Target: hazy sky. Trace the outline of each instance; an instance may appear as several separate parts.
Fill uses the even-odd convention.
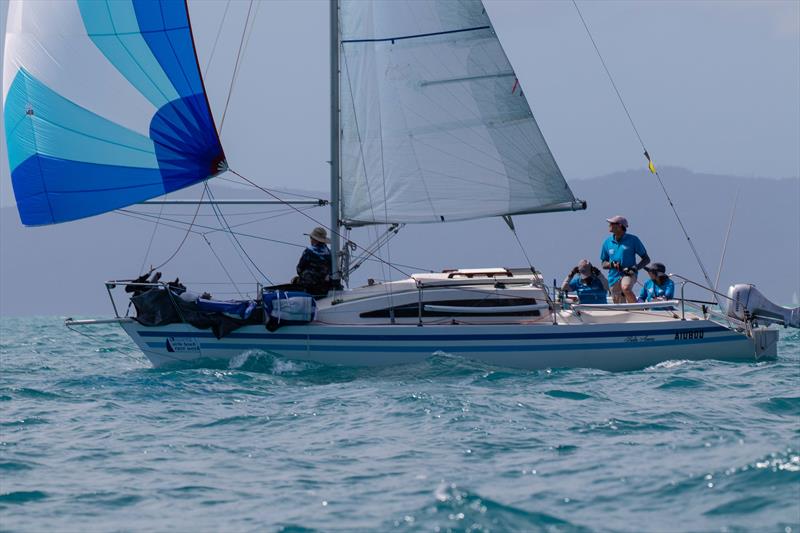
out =
[[[800,1],[670,1],[584,1],[579,4],[656,164],[686,167],[696,171],[747,176],[800,177]],[[329,152],[328,119],[328,10],[326,0],[277,1],[259,4],[221,135],[231,166],[267,185],[326,190]],[[487,9],[551,149],[568,180],[595,176],[643,165],[640,147],[612,90],[571,1],[488,0]],[[219,124],[249,2],[233,0],[225,18],[220,40],[206,77],[211,103]],[[202,66],[206,65],[227,3],[215,0],[189,1]],[[4,138],[0,198],[4,206],[12,202]],[[5,28],[6,0],[2,0],[2,19]]]

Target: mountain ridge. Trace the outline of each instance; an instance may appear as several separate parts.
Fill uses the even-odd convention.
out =
[[[23,228],[14,207],[0,208],[0,312],[1,316],[107,314],[112,310],[102,281],[115,278],[132,278],[139,274],[154,225],[116,213],[49,227]],[[723,289],[731,282],[754,282],[772,301],[796,305],[800,285],[800,179],[739,177],[705,174],[672,167],[662,167],[664,182],[713,281],[737,188],[740,192],[720,285]],[[642,238],[653,261],[665,262],[669,270],[699,281],[703,278],[656,179],[646,171],[632,170],[569,182],[576,196],[589,202],[587,211],[514,217],[518,234],[537,269],[559,281],[583,256],[597,263],[601,241],[607,236],[606,217],[623,213],[631,223],[630,231]],[[401,265],[413,265],[432,270],[459,267],[525,266],[525,257],[503,221],[495,218],[447,224],[407,225],[381,254],[407,274],[412,270]],[[329,214],[326,208],[308,208],[310,219],[284,206],[253,206],[225,208],[226,218],[248,237],[240,237],[252,259],[276,284],[290,279],[309,230],[319,223],[327,224]],[[219,225],[211,210],[200,212],[195,230],[205,232],[208,243],[198,234],[191,234],[175,258],[163,268],[165,279],[179,277],[224,298],[238,296],[236,289],[219,284],[228,278],[209,248],[222,258],[243,293],[254,289],[255,283],[226,234],[206,229]],[[161,222],[144,267],[164,261],[175,251],[187,233]],[[353,285],[364,283],[367,278],[396,279],[404,274],[373,262],[354,272]],[[166,206],[163,211],[175,219],[189,220],[195,208]],[[213,185],[216,197],[241,197],[241,190],[226,191],[226,185]],[[374,227],[355,231],[355,239],[363,245],[370,243]],[[136,206],[130,209],[138,213],[158,214],[159,206]],[[325,198],[313,191],[290,191]]]

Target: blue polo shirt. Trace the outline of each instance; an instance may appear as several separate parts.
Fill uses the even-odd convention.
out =
[[[671,279],[667,279],[663,285],[658,285],[654,280],[650,279],[644,285],[638,297],[639,300],[648,302],[652,301],[656,298],[672,299],[674,296],[674,284]]]
[[[644,258],[647,254],[646,250],[639,238],[626,232],[618,242],[612,234],[603,243],[600,256],[601,261],[619,262],[623,269],[632,267],[636,265],[636,255]],[[609,270],[608,280],[609,286],[619,282],[622,277],[621,271],[614,268]]]
[[[569,290],[576,293],[581,304],[607,304],[607,292],[600,279],[596,277],[592,277],[588,285],[581,282],[580,276],[576,275],[570,281],[568,285]]]

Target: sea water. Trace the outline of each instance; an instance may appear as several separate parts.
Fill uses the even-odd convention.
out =
[[[6,531],[303,531],[307,530],[534,531],[800,531],[800,332],[782,329],[778,361],[746,364],[673,361],[637,372],[611,373],[587,369],[526,371],[498,368],[437,353],[421,364],[378,369],[333,368],[251,353],[224,367],[154,370],[116,325],[93,327],[90,338],[66,330],[59,318],[2,318],[0,393],[0,529]]]

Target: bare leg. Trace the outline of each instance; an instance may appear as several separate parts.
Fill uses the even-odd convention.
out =
[[[636,281],[636,276],[624,276],[619,283],[625,300],[628,303],[636,303],[636,296],[634,293],[634,288]]]
[[[610,289],[611,294],[613,303],[624,303],[625,299],[624,300],[623,290],[621,286],[621,281],[620,281],[611,286]]]

